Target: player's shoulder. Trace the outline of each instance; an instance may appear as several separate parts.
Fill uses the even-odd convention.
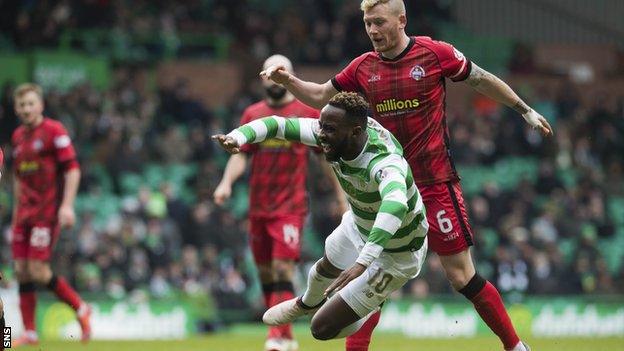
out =
[[[269,107],[264,100],[260,100],[260,101],[254,103],[246,107],[243,112],[243,116],[247,116],[253,118],[263,114],[266,115],[266,112]]]
[[[453,46],[449,43],[440,40],[436,40],[430,37],[426,36],[415,36],[414,39],[416,46],[424,47],[438,54],[440,51],[451,50],[453,49]]]
[[[295,99],[292,104],[293,108],[297,109],[299,113],[298,114],[302,117],[316,117],[318,118],[320,111],[304,103],[297,99]]]
[[[20,125],[13,131],[12,135],[12,139],[14,143],[24,132],[26,128],[24,125]]]
[[[66,130],[65,127],[60,121],[45,117],[42,123],[42,126],[47,130],[53,132],[63,132]]]

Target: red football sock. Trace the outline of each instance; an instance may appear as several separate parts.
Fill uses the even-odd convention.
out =
[[[19,284],[19,306],[22,316],[24,327],[26,331],[36,331],[35,321],[36,299],[35,285],[31,282],[27,283],[23,283]]]
[[[53,291],[60,300],[66,303],[72,307],[76,312],[81,304],[82,300],[76,291],[73,289],[71,287],[63,277],[53,276],[48,284],[48,288]]]
[[[487,325],[499,338],[503,344],[505,349],[509,350],[516,346],[520,340],[516,333],[499,293],[492,284],[476,274],[466,286],[459,291],[472,301],[476,310]]]
[[[368,347],[370,343],[372,334],[374,329],[378,323],[380,319],[381,312],[379,311],[371,316],[362,326],[357,332],[347,337],[345,343],[345,347],[346,351],[368,351]]]
[[[294,290],[291,282],[278,282],[273,284],[276,290],[272,293],[270,301],[270,306],[273,306],[281,302],[294,298]],[[278,326],[272,327],[271,329],[275,329],[275,333],[277,333],[279,338],[289,339],[293,339],[292,324],[286,324]],[[270,329],[269,334],[272,334]]]

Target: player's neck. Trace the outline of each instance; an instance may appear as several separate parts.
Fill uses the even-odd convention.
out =
[[[42,123],[44,119],[43,115],[42,115],[38,117],[32,122],[34,123],[26,124],[25,125],[26,127],[30,129],[34,129],[38,127]]]
[[[368,134],[369,133],[365,132],[360,134],[356,141],[345,150],[344,154],[341,158],[346,161],[351,161],[355,159],[360,155],[361,155],[365,147],[368,140]]]
[[[407,34],[403,32],[399,41],[399,44],[397,45],[392,49],[385,52],[380,53],[384,58],[392,60],[398,56],[409,46],[410,42],[410,38]]]
[[[272,107],[281,107],[286,105],[292,102],[295,98],[293,94],[289,92],[287,92],[282,98],[278,99],[274,99],[270,97],[267,97],[266,100],[267,104]]]

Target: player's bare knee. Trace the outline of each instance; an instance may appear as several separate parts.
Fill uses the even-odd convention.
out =
[[[30,280],[38,284],[47,284],[52,276],[51,268],[47,263],[43,262],[35,261],[30,261],[27,267],[28,273]]]
[[[446,276],[452,286],[455,290],[459,290],[463,288],[469,282],[472,277],[469,272],[463,269],[451,268],[445,270]]]
[[[270,264],[258,264],[257,267],[260,280],[263,283],[269,283],[273,281],[273,274],[272,269]]]
[[[335,278],[339,276],[342,271],[338,268],[333,265],[326,256],[323,256],[323,258],[317,262],[316,266],[317,268],[317,272],[321,275],[325,277],[331,278]]]
[[[331,324],[321,320],[317,319],[313,319],[311,325],[311,333],[314,338],[318,340],[328,340],[333,338],[341,331],[335,329]]]
[[[274,281],[290,281],[294,273],[294,261],[276,260],[272,262],[272,272]]]

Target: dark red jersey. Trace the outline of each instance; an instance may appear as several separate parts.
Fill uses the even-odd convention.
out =
[[[79,167],[76,157],[76,153],[66,130],[60,122],[45,117],[37,127],[31,129],[23,125],[16,129],[12,137],[14,164],[14,172],[19,183],[19,192],[16,225],[31,225],[45,223],[56,223],[58,208],[62,199],[63,191],[64,173],[70,169]]]
[[[252,154],[250,178],[250,195],[249,212],[250,216],[261,216],[306,215],[308,206],[307,201],[306,181],[309,147],[302,144],[276,139],[270,139],[258,144],[247,144],[242,147],[242,151]],[[269,106],[264,100],[250,106],[245,110],[241,119],[241,125],[259,118],[275,115],[283,117],[296,117],[319,118],[319,112],[297,100],[294,100],[286,105],[277,108]]]
[[[404,155],[411,167],[417,185],[424,185],[459,179],[451,158],[449,147],[449,136],[445,112],[445,77],[457,81],[467,79],[471,69],[471,63],[461,53],[448,43],[433,40],[428,37],[412,37],[407,48],[394,59],[385,59],[377,52],[369,52],[358,57],[331,80],[337,90],[360,92],[368,99],[374,118],[395,135],[404,148]]]

